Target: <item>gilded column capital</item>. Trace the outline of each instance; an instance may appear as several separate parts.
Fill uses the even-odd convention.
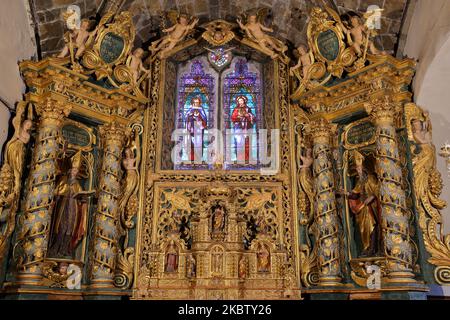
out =
[[[397,103],[393,102],[389,97],[383,97],[385,98],[374,99],[369,103],[365,104],[365,108],[367,112],[372,118],[376,124],[391,124],[393,123],[398,110]]]
[[[330,138],[335,132],[336,127],[324,118],[320,118],[311,122],[309,132],[313,140],[317,143],[330,144]]]
[[[71,105],[65,103],[60,101],[54,100],[48,97],[44,102],[36,105],[36,110],[42,121],[50,122],[54,122],[56,124],[60,124],[61,121],[70,114],[72,108]]]
[[[117,141],[118,143],[122,143],[125,138],[127,134],[127,127],[124,125],[115,121],[113,121],[100,126],[99,131],[102,138],[109,141]]]

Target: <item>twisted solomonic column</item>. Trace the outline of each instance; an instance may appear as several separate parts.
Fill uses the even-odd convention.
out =
[[[97,211],[95,220],[95,232],[93,240],[94,244],[91,254],[91,288],[114,288],[113,280],[116,262],[117,250],[117,243],[119,236],[119,205],[120,193],[121,155],[126,136],[125,131],[126,126],[113,122],[100,127],[100,132],[103,143],[103,156],[102,169],[99,176],[98,197]]]
[[[376,164],[376,170],[380,184],[381,218],[383,248],[386,259],[386,269],[387,277],[386,281],[392,283],[402,283],[415,282],[412,267],[413,262],[412,253],[413,248],[410,237],[409,220],[409,214],[406,205],[406,198],[402,180],[402,174],[397,139],[396,129],[394,125],[394,119],[396,112],[395,104],[386,99],[382,101],[375,101],[369,105],[368,110],[375,124],[377,137],[376,146],[377,155]]]
[[[311,123],[311,133],[313,141],[313,152],[314,160],[313,165],[315,193],[315,220],[317,231],[317,237],[319,280],[319,286],[338,286],[342,284],[340,257],[341,248],[340,235],[341,229],[336,204],[334,179],[331,148],[330,142],[333,131],[331,126],[325,119],[321,118]]]
[[[28,179],[28,187],[24,213],[20,221],[20,227],[18,235],[18,248],[15,253],[17,260],[17,265],[18,269],[17,280],[19,284],[39,285],[42,278],[41,262],[44,260],[47,250],[51,221],[51,211],[57,171],[57,165],[56,160],[60,151],[62,135],[61,130],[64,118],[70,113],[70,108],[62,103],[47,99],[45,103],[37,105],[36,109],[40,118],[37,137],[33,153],[32,162]]]

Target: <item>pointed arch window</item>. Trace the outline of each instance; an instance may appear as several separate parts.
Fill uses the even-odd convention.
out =
[[[261,83],[261,66],[258,62],[249,61],[241,57],[234,57],[228,68],[222,71],[213,67],[206,56],[200,56],[179,67],[177,74],[177,102],[175,125],[176,129],[183,130],[183,138],[179,137],[176,143],[180,146],[176,155],[175,170],[191,170],[212,169],[214,163],[218,158],[223,160],[224,168],[230,170],[253,170],[259,168],[259,154],[258,135],[263,123],[263,95]],[[215,137],[216,129],[220,131],[223,139],[223,144],[218,144],[222,149],[217,149],[217,144],[213,144]]]

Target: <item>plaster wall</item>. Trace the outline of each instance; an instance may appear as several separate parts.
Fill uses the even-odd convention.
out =
[[[438,150],[445,142],[450,142],[450,0],[418,0],[416,5],[405,46],[404,55],[418,60],[417,71],[413,85],[414,99],[417,104],[430,111],[430,115],[433,126],[433,140]],[[446,165],[443,158],[438,157],[438,169],[442,174],[445,186],[442,195],[443,199],[450,202],[450,177],[447,173]],[[450,208],[443,210],[444,233],[450,233]]]
[[[25,89],[25,85],[19,74],[18,62],[26,59],[30,59],[36,55],[36,48],[33,29],[30,24],[28,0],[0,0],[0,96],[2,100],[12,108],[21,99]],[[0,147],[2,147],[7,137],[10,112],[4,103],[0,102]]]

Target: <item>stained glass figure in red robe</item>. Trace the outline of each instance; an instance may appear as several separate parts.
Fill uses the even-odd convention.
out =
[[[253,128],[255,121],[255,117],[247,105],[248,100],[246,96],[241,95],[236,98],[236,106],[233,111],[231,118],[233,124],[235,140],[235,145],[237,160],[239,162],[243,162],[248,163],[249,161],[250,147],[249,130]],[[241,151],[244,150],[244,153]]]

